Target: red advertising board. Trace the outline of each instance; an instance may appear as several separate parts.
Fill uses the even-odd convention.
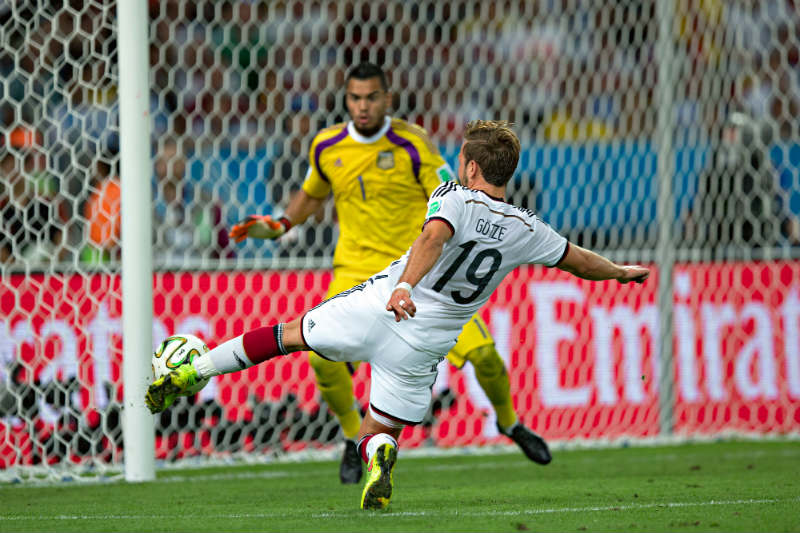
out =
[[[656,304],[657,272],[643,286],[580,280],[555,269],[524,267],[513,272],[501,285],[482,311],[509,369],[512,397],[523,420],[549,439],[645,437],[659,434],[659,316]],[[669,375],[673,390],[674,432],[681,434],[717,434],[727,432],[785,433],[800,430],[800,262],[679,265],[674,276],[674,335]],[[44,392],[48,383],[70,380],[80,385],[71,392],[81,423],[97,426],[105,409],[121,398],[121,361],[122,355],[120,279],[110,275],[48,275],[10,276],[0,288],[0,379],[31,385]],[[196,333],[211,345],[255,327],[289,319],[322,300],[331,274],[324,271],[212,272],[160,273],[155,275],[153,343],[175,332]],[[258,402],[279,402],[291,393],[303,411],[319,410],[319,397],[305,354],[294,354],[239,373],[220,377],[200,393],[201,398],[221,405],[225,421],[248,420]],[[405,429],[405,447],[431,442],[444,446],[495,442],[497,435],[490,406],[468,366],[459,371],[443,363],[434,393],[450,390],[456,402],[439,412],[432,426]],[[0,465],[12,464],[13,447],[30,450],[30,428],[21,417],[0,413]],[[31,411],[37,431],[46,433],[63,421],[58,407],[41,402]],[[368,400],[369,370],[364,364],[354,375],[355,396],[364,404]],[[208,440],[203,450],[214,448]]]

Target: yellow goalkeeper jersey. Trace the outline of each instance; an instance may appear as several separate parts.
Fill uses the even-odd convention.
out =
[[[340,232],[334,255],[334,268],[363,279],[381,270],[404,253],[418,235],[425,218],[427,199],[440,183],[454,178],[452,171],[432,143],[424,129],[399,119],[386,117],[382,128],[372,137],[366,138],[357,132],[351,122],[334,125],[319,132],[312,141],[309,158],[310,167],[302,189],[312,197],[323,198],[332,192],[338,216]]]

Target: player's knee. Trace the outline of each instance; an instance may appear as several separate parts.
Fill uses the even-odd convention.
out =
[[[493,344],[480,347],[473,350],[467,354],[467,358],[473,366],[476,372],[479,376],[488,378],[500,376],[506,372],[504,363]]]

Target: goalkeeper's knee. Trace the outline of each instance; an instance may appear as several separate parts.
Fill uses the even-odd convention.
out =
[[[322,387],[331,387],[342,386],[347,384],[352,388],[352,380],[351,375],[346,363],[327,360],[313,352],[309,352],[309,362],[315,374],[317,384]]]
[[[315,374],[316,382],[324,400],[335,414],[341,415],[353,409],[354,400],[352,377],[348,368],[345,363],[326,360],[313,352],[309,352],[309,362]]]
[[[479,380],[484,379],[494,379],[507,374],[504,362],[493,344],[489,344],[475,349],[468,353],[466,358],[473,366]]]

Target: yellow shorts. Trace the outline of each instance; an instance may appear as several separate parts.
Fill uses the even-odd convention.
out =
[[[486,324],[477,312],[464,327],[458,337],[457,343],[447,355],[447,359],[458,368],[462,368],[467,360],[467,355],[475,349],[495,343]],[[334,275],[327,292],[326,299],[365,281],[363,277],[334,270]]]
[[[327,299],[365,281],[367,279],[357,274],[350,274],[340,271],[334,270],[334,275],[329,286],[325,299]]]

